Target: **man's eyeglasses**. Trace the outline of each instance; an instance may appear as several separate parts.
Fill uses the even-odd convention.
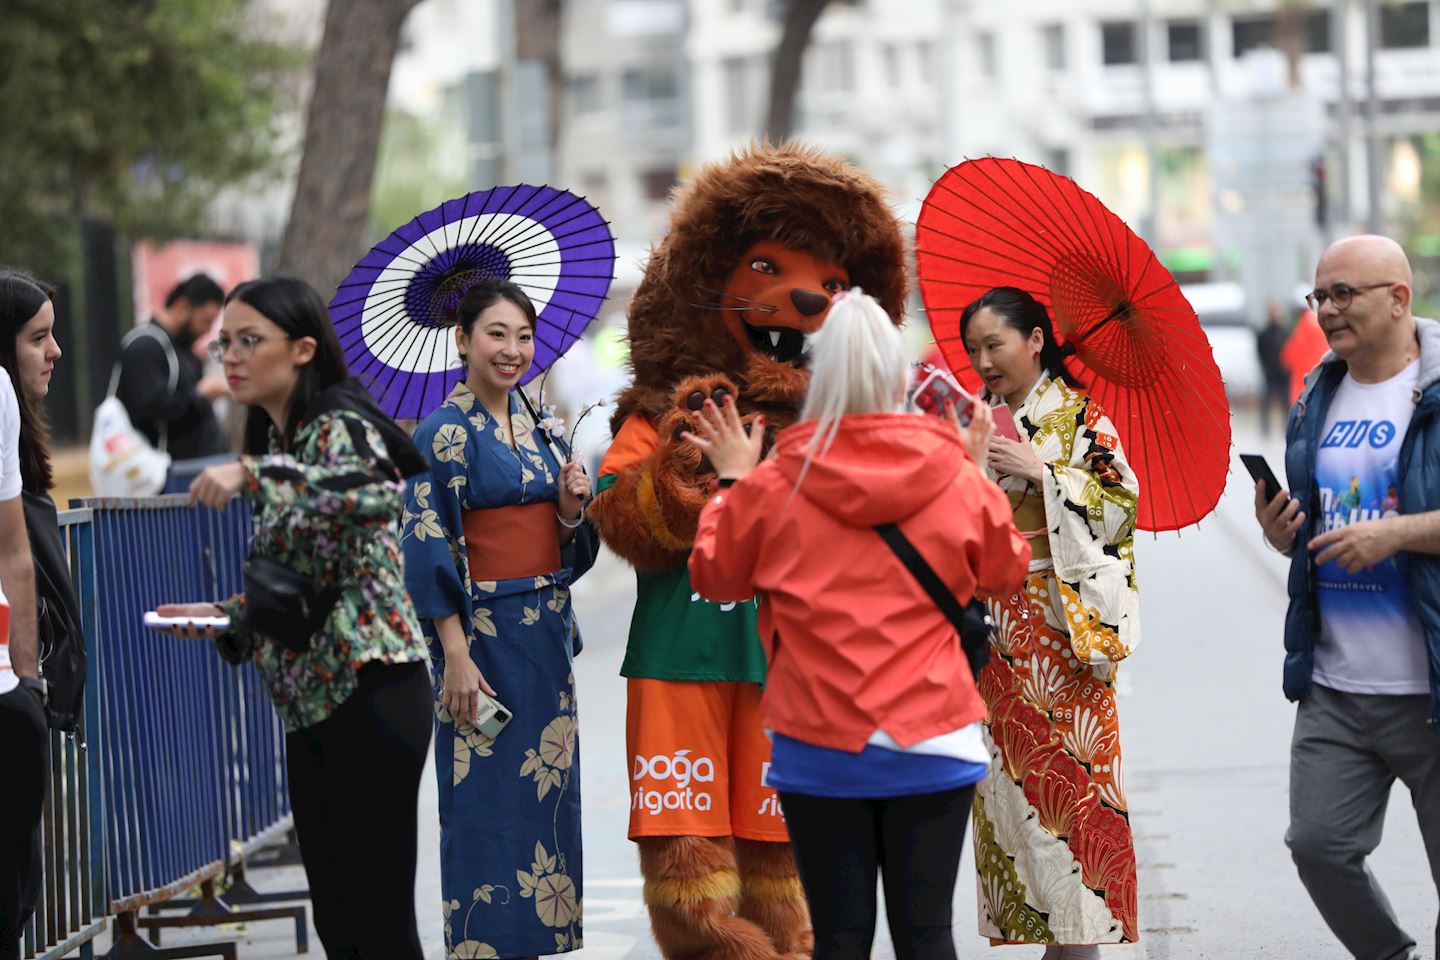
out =
[[[253,353],[255,348],[268,338],[252,334],[243,334],[233,340],[223,335],[211,341],[207,348],[208,355],[218,364],[223,364],[227,352],[232,352],[237,361],[246,361]]]
[[[1326,302],[1332,302],[1337,310],[1343,311],[1350,306],[1356,294],[1372,290],[1396,286],[1399,281],[1356,287],[1341,283],[1335,285],[1328,290],[1318,288],[1306,295],[1305,300],[1311,309],[1318,313]]]

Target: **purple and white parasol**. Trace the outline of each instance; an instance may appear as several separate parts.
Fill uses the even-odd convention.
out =
[[[524,381],[540,375],[577,340],[603,304],[613,277],[614,241],[606,221],[588,201],[557,188],[522,184],[475,192],[417,216],[373,248],[339,286],[328,308],[347,362],[385,411],[396,418],[420,419],[439,406],[463,374],[453,332],[458,306],[465,292],[480,279],[509,279],[526,291],[538,313],[535,360]]]

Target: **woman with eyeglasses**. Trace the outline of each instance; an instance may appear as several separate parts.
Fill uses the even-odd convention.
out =
[[[408,437],[382,413],[348,371],[322,297],[301,280],[278,278],[241,284],[226,301],[220,334],[212,347],[236,400],[249,406],[244,454],[238,463],[207,467],[190,487],[190,500],[221,511],[238,494],[252,506],[256,522],[244,593],[220,602],[165,605],[157,612],[168,617],[229,617],[228,630],[174,627],[176,633],[213,636],[222,657],[231,663],[256,662],[284,724],[292,808],[313,903],[316,928],[330,960],[422,960],[414,910],[418,789],[432,730],[427,648],[404,585],[395,522],[401,514],[406,478],[427,469]]]

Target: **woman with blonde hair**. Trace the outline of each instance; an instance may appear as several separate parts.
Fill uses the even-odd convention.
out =
[[[973,792],[989,760],[979,728],[985,712],[954,621],[940,604],[963,606],[978,591],[1006,593],[1019,589],[1029,560],[1028,548],[1011,523],[1008,501],[966,450],[984,451],[993,425],[983,409],[968,427],[902,411],[909,368],[899,333],[875,300],[854,289],[837,301],[813,345],[811,383],[799,422],[777,435],[773,457],[759,464],[764,429],[747,430],[728,397],[722,409],[707,401],[691,440],[708,455],[718,474],[718,491],[702,512],[689,568],[696,589],[708,600],[731,603],[762,593],[759,627],[769,663],[763,713],[774,744],[768,782],[779,791],[815,929],[815,960],[866,958],[874,938],[876,875],[884,878],[887,911],[897,956],[927,960],[954,960],[950,906]],[[945,561],[934,593],[919,580],[926,557]],[[897,534],[919,563],[886,545]]]

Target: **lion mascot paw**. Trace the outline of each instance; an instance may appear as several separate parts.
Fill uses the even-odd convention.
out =
[[[607,545],[636,569],[637,597],[622,674],[627,678],[627,751],[632,763],[630,836],[637,844],[654,936],[668,960],[795,960],[810,956],[814,940],[777,795],[764,783],[770,755],[760,709],[766,665],[757,630],[757,603],[709,603],[692,590],[686,566],[702,508],[710,495],[715,472],[700,451],[682,438],[705,401],[733,398],[744,422],[767,419],[766,450],[779,430],[796,421],[808,384],[806,340],[823,326],[834,293],[861,286],[900,323],[907,289],[902,231],[877,182],[843,162],[803,147],[757,147],[701,171],[674,199],[670,231],[654,251],[628,312],[632,383],[620,394],[591,515]]]

